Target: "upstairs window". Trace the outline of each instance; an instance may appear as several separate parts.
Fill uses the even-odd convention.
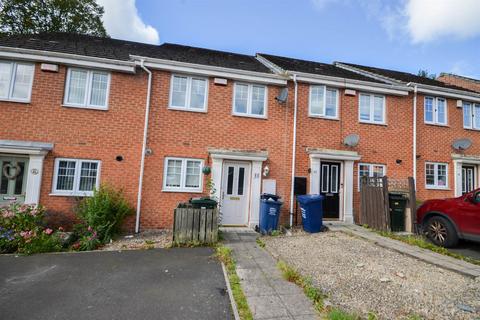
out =
[[[431,124],[442,125],[447,125],[447,106],[446,99],[443,98],[425,97],[424,108],[424,119],[425,123]]]
[[[359,122],[378,124],[385,124],[385,96],[379,95],[360,93],[359,98]]]
[[[165,191],[190,192],[202,192],[202,176],[201,169],[203,164],[203,160],[180,158],[166,158],[165,161],[164,182],[163,189]]]
[[[110,74],[102,71],[69,68],[67,72],[67,77],[64,104],[67,106],[85,108],[108,110],[108,100],[110,81]]]
[[[237,115],[262,118],[266,118],[267,100],[267,91],[266,87],[261,85],[240,83],[235,83],[234,88],[233,115]]]
[[[309,115],[315,117],[320,117],[336,119],[338,118],[338,90],[324,86],[310,86],[309,107]]]
[[[3,61],[0,61],[0,99],[23,102],[29,102],[31,97],[31,92],[34,73],[34,64]]]
[[[464,128],[471,129],[480,130],[480,104],[475,104],[467,102],[463,103],[463,126]]]
[[[208,84],[208,80],[204,78],[178,75],[173,75],[171,81],[170,99],[169,108],[174,109],[193,111],[206,111]]]
[[[100,161],[94,160],[65,159],[61,158],[55,160],[55,166],[53,188],[52,192],[57,195],[76,196],[89,196],[93,195],[93,190],[99,186]]]
[[[444,189],[448,188],[448,168],[447,164],[443,163],[439,163],[427,162],[425,165],[425,177],[426,187],[432,189]]]

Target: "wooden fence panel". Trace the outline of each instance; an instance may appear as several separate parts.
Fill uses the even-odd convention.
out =
[[[219,213],[218,209],[212,209],[182,208],[176,208],[174,214],[174,232],[173,230],[174,238],[174,243],[179,244],[187,244],[191,243],[210,244],[215,243],[218,239],[218,221]]]
[[[361,182],[360,200],[361,202],[360,223],[365,224],[377,230],[388,230],[390,224],[389,217],[388,188],[388,181],[387,177],[380,178],[376,177],[362,177]]]

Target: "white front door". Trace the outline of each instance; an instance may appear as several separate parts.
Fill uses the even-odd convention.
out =
[[[222,217],[221,225],[246,225],[248,221],[250,179],[250,164],[246,162],[229,162],[225,161],[223,167],[222,189],[221,191],[222,203],[221,207]]]

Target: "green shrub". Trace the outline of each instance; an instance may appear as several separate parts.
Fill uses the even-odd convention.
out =
[[[11,204],[10,206],[0,208],[0,253],[13,253],[15,252],[28,254],[57,251],[61,251],[61,243],[56,231],[45,227],[44,218],[45,211],[42,207],[38,207],[27,205]]]
[[[90,227],[96,234],[95,238],[98,239],[99,243],[107,243],[115,235],[119,233],[124,218],[134,212],[133,208],[131,207],[121,191],[117,191],[110,187],[106,186],[101,186],[98,190],[94,190],[92,197],[87,197],[80,201],[77,208],[77,214],[82,221],[84,226]]]

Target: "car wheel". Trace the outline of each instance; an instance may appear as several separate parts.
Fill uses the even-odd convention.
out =
[[[427,221],[425,231],[429,239],[435,244],[444,247],[454,247],[458,242],[458,236],[452,224],[446,219],[438,216],[434,216]]]

